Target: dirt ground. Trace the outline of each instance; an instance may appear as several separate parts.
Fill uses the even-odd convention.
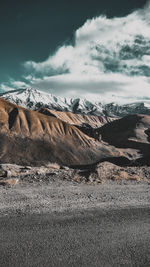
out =
[[[123,182],[110,182],[103,184],[99,184],[95,185],[93,184],[89,184],[79,183],[71,181],[57,179],[57,177],[52,176],[50,180],[47,182],[40,181],[31,183],[27,182],[20,182],[20,183],[10,187],[4,186],[0,186],[0,215],[2,216],[11,214],[18,215],[37,213],[39,214],[44,213],[59,212],[81,210],[89,209],[93,208],[106,208],[108,209],[120,207],[136,207],[149,206],[150,202],[150,183],[148,182],[127,181]]]
[[[74,170],[66,167],[60,168],[60,166],[56,164],[44,167],[26,167],[8,164],[4,164],[0,166],[0,215],[14,214],[43,213],[60,212],[96,208],[106,208],[108,209],[120,207],[139,206],[149,206],[150,202],[150,180],[149,178],[150,168],[143,167],[131,168],[121,168],[113,164],[107,163],[103,163],[90,170]]]

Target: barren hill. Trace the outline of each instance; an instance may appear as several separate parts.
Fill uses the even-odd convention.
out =
[[[91,164],[107,157],[118,156],[121,154],[116,150],[114,148],[113,154],[111,148],[101,142],[96,142],[94,139],[87,136],[74,126],[55,117],[42,114],[38,112],[25,109],[0,98],[0,163],[7,162],[21,164],[37,165],[46,162],[56,162],[65,165],[70,165]]]
[[[86,114],[67,112],[63,111],[59,111],[51,110],[47,108],[41,108],[37,110],[37,111],[41,113],[49,116],[53,116],[57,118],[70,124],[80,126],[84,125],[88,125],[92,127],[93,128],[97,128],[102,126],[105,124],[114,120],[114,118],[111,118],[103,115],[99,116]]]
[[[131,115],[118,120],[112,122],[103,126],[99,129],[99,133],[101,134],[102,140],[106,142],[110,145],[112,145],[120,149],[130,149],[131,154],[135,156],[136,159],[137,155],[137,151],[138,153],[140,158],[137,162],[144,164],[150,164],[150,116],[148,115],[143,115],[139,114],[137,115]]]

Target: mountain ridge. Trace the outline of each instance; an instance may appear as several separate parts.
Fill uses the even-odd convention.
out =
[[[113,102],[107,104],[103,104],[100,102],[95,102],[84,99],[78,98],[69,98],[57,97],[54,95],[32,88],[25,88],[6,92],[0,94],[0,98],[1,97],[13,103],[24,107],[30,109],[35,110],[41,108],[47,108],[52,110],[59,111],[70,112],[80,114],[85,114],[97,116],[119,117],[123,117],[127,115],[134,114],[141,114],[150,115],[150,105],[145,102],[136,102],[128,104],[120,105]]]
[[[11,103],[3,98],[0,98],[0,163],[13,163],[23,165],[40,165],[51,162],[69,166],[85,166],[104,161],[107,161],[118,164],[150,164],[150,155],[149,151],[150,145],[150,116],[141,114],[135,115],[131,115],[106,123],[99,128],[95,129],[91,133],[82,128],[79,124],[78,127],[70,123],[65,121],[61,118],[54,116],[55,112],[51,115],[43,114],[38,111],[30,110]]]
[[[116,149],[112,154],[111,148],[101,142],[99,142],[80,131],[79,129],[74,126],[55,117],[45,115],[35,111],[29,110],[11,103],[3,98],[0,98],[0,163],[11,163],[35,165],[44,162],[56,162],[63,165],[81,165],[94,163],[106,157],[110,157],[113,155],[119,156],[121,154]]]

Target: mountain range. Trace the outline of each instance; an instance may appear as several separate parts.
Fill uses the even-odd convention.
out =
[[[119,156],[120,152],[116,150],[112,153],[110,147],[103,143],[85,134],[76,127],[53,116],[41,114],[41,112],[29,110],[11,103],[0,97],[0,163],[10,163],[36,165],[46,162],[55,162],[64,165],[81,165],[90,164],[99,161],[107,156],[110,157],[113,155]]]
[[[115,103],[103,104],[99,101],[100,102],[93,102],[85,99],[77,98],[67,98],[57,97],[51,94],[31,88],[27,88],[25,89],[20,89],[3,93],[0,94],[0,96],[9,101],[13,103],[29,109],[35,110],[39,108],[47,108],[52,110],[61,111],[69,111],[73,113],[83,114],[87,114],[99,116],[118,117],[123,117],[127,115],[136,114],[143,114],[150,115],[150,105],[145,102],[140,102],[127,104],[123,105],[119,105]]]
[[[39,165],[46,164],[50,162],[70,166],[90,166],[99,162],[108,161],[120,165],[127,165],[150,164],[150,116],[143,114],[132,114],[133,110],[133,105],[128,105],[127,112],[131,111],[131,114],[123,117],[107,116],[101,104],[96,111],[85,108],[86,100],[82,100],[75,112],[71,112],[72,107],[71,104],[76,100],[67,100],[59,98],[56,100],[54,96],[31,89],[20,91],[10,92],[2,95],[0,99],[0,163],[13,163],[23,165]],[[136,110],[139,111],[140,104]]]

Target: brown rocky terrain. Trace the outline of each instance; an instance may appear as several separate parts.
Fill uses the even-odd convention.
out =
[[[87,125],[92,127],[93,128],[98,128],[109,122],[113,121],[115,119],[107,116],[98,116],[86,114],[81,114],[69,112],[59,111],[51,110],[47,108],[41,108],[37,110],[37,111],[41,113],[49,116],[53,116],[59,119],[72,125],[80,126]]]
[[[140,164],[144,165],[146,164],[150,165],[150,116],[148,115],[144,115],[139,114],[135,115],[131,115],[118,120],[112,122],[103,126],[99,129],[99,133],[101,136],[102,140],[106,142],[110,145],[114,146],[119,149],[123,151],[124,149],[128,149],[129,155],[130,156],[135,159],[133,163],[134,164]]]
[[[93,185],[109,183],[114,181],[117,182],[145,182],[150,183],[150,167],[145,166],[141,166],[133,167],[135,166],[126,167],[128,166],[121,167],[109,162],[102,162],[85,169],[81,168],[75,169],[67,167],[62,167],[57,164],[49,164],[45,166],[36,167],[16,165],[17,164],[0,164],[0,185],[5,186],[12,186],[17,184],[32,183],[41,183],[45,184],[50,182],[54,180],[81,183],[89,184]]]
[[[37,111],[48,116],[56,117],[57,118],[72,125],[73,125],[85,134],[99,141],[100,141],[99,134],[99,128],[108,123],[117,119],[119,119],[118,118],[106,116],[104,115],[99,116],[95,115],[86,114],[76,113],[61,111],[57,111],[46,108],[41,108],[37,110]]]
[[[74,114],[70,112],[59,112],[46,109],[35,111],[29,110],[11,103],[3,99],[0,99],[0,163],[13,163],[23,165],[42,165],[50,163],[57,163],[62,166],[64,165],[76,168],[80,168],[80,166],[90,168],[99,162],[108,161],[117,165],[123,166],[126,165],[148,165],[150,162],[150,149],[150,116],[146,115],[132,115],[113,121],[106,122],[109,118],[101,118],[88,115]],[[96,123],[105,124],[99,128],[95,128],[99,125]]]
[[[117,149],[113,149],[102,142],[99,142],[83,133],[73,125],[63,121],[53,116],[48,116],[35,111],[28,110],[11,103],[3,99],[0,99],[0,163],[13,163],[25,165],[40,165],[46,162],[55,162],[64,165],[85,165],[97,162],[107,157],[121,156],[121,153]]]

